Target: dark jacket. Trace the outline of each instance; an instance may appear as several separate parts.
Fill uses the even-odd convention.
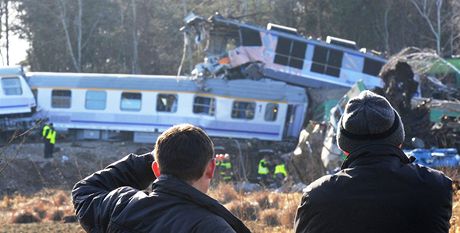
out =
[[[139,191],[148,187],[155,178],[151,168],[153,157],[150,153],[140,156],[131,154],[101,170],[82,180],[75,185],[72,191],[73,202],[79,222],[87,232],[165,232],[250,232],[245,225],[215,200],[184,182],[172,176],[162,175],[153,183],[153,192],[149,194]]]
[[[449,233],[449,222],[452,212],[452,191],[451,180],[439,171],[415,164],[397,147],[381,145],[370,145],[362,148],[350,154],[338,173],[322,177],[308,186],[303,196],[295,218],[295,232],[322,233],[361,233]]]

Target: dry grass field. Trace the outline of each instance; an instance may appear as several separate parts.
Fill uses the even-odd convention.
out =
[[[5,196],[0,202],[0,233],[7,232],[20,232],[24,233],[41,232],[63,232],[76,233],[84,232],[75,220],[68,191],[56,190],[44,190],[32,196],[17,195],[9,196]],[[222,202],[227,208],[244,221],[251,230],[256,233],[269,232],[279,233],[292,232],[293,220],[297,206],[301,196],[301,193],[276,193],[264,191],[244,194],[236,192],[231,185],[221,185],[211,191],[210,195]],[[450,233],[460,233],[460,190],[457,190],[454,201],[454,213],[451,222],[452,225]]]
[[[60,190],[46,190],[38,193],[31,197],[22,195],[6,196],[0,201],[0,233],[7,232],[21,232],[25,233],[40,232],[84,232],[74,220],[73,215],[73,211],[69,192]],[[248,194],[237,193],[231,185],[220,185],[219,187],[211,191],[210,194],[221,202],[234,213],[244,221],[253,232],[272,232],[279,233],[292,231],[292,224],[295,213],[301,194],[297,193],[286,194],[265,192],[259,192]]]

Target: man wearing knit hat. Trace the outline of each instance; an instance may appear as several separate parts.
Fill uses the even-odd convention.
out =
[[[337,144],[347,157],[338,173],[324,176],[310,184],[303,196],[295,218],[295,232],[316,233],[356,233],[360,232],[373,233],[409,233],[414,232],[449,233],[449,222],[452,212],[452,182],[442,172],[412,163],[414,159],[406,156],[400,148],[404,140],[404,127],[399,115],[385,98],[370,91],[364,91],[357,97],[350,99],[337,126]]]

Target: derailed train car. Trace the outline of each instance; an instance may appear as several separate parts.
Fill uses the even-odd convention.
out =
[[[238,77],[242,74],[247,78],[254,79],[264,77],[289,83],[297,86],[315,88],[348,88],[355,84],[358,80],[362,80],[368,88],[380,87],[384,84],[378,75],[381,68],[387,61],[377,52],[365,49],[359,49],[354,41],[327,36],[326,41],[303,36],[294,28],[269,23],[266,28],[246,23],[217,14],[206,19],[191,13],[184,19],[186,25],[181,29],[187,38],[205,46],[204,51],[206,55],[205,62],[197,65],[195,71],[196,76],[210,74],[216,76],[230,76],[228,70],[239,70]]]
[[[0,132],[3,140],[5,136],[3,133],[16,130],[18,128],[30,127],[31,120],[32,115],[35,111],[36,103],[27,81],[23,75],[24,73],[22,67],[5,67],[0,69]]]
[[[32,73],[25,74],[36,97],[39,111],[36,115],[37,118],[49,118],[58,130],[73,131],[80,139],[108,139],[119,132],[131,132],[134,142],[151,142],[163,131],[173,125],[181,123],[190,123],[201,127],[207,131],[211,136],[279,141],[291,137],[296,138],[302,128],[308,101],[304,88],[294,87],[281,82],[263,79],[258,81],[243,79],[238,80],[206,79],[199,82],[186,77],[166,76],[65,73]]]

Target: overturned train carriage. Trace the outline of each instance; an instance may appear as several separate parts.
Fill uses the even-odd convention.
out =
[[[331,88],[350,87],[359,80],[363,80],[364,84],[369,88],[380,87],[384,84],[378,76],[381,67],[386,63],[386,59],[365,49],[358,50],[355,42],[339,38],[329,37],[324,41],[318,39],[306,38],[298,33],[296,29],[269,23],[265,29],[261,27],[226,18],[218,14],[213,16],[206,20],[202,17],[191,14],[185,20],[186,24],[181,30],[189,37],[195,35],[195,42],[206,44],[205,50],[207,57],[204,64],[197,65],[197,73],[204,73],[209,72],[219,74],[223,68],[238,68],[250,78],[263,77],[282,81],[302,87],[325,88]]]
[[[269,140],[279,141],[291,137],[297,137],[302,127],[308,102],[307,96],[304,89],[288,85],[282,82],[267,80],[228,80],[218,79],[192,80],[186,77],[166,76],[55,73],[28,73],[29,84],[36,95],[39,111],[36,117],[48,117],[58,130],[71,130],[76,132],[79,138],[107,139],[117,132],[132,132],[134,142],[151,142],[163,131],[173,125],[181,123],[190,123],[201,127],[207,131],[211,136]]]

